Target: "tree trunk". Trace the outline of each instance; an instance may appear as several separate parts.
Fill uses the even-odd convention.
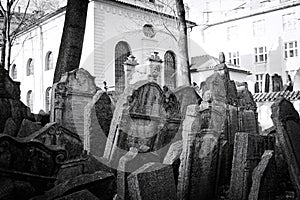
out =
[[[1,68],[5,68],[5,63],[6,47],[6,39],[7,39],[6,35],[7,19],[4,15],[4,18],[3,27],[1,31],[2,33],[2,40],[1,53],[1,57],[0,66]],[[5,16],[5,13],[4,14]]]
[[[183,2],[183,0],[176,0],[176,7],[179,23],[179,37],[178,41],[179,55],[178,57],[179,65],[181,72],[181,76],[178,80],[182,79],[182,83],[179,85],[190,85],[191,83],[191,78],[189,64],[188,48],[187,29],[186,21],[185,16],[185,10]]]
[[[85,29],[87,13],[88,5],[89,0],[68,0],[65,18],[63,33],[60,46],[59,53],[56,65],[53,83],[55,83],[59,81],[62,75],[66,72],[79,68],[80,60],[82,51]]]

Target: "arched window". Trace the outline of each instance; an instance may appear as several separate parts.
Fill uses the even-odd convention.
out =
[[[53,69],[53,53],[50,51],[48,51],[45,58],[45,70],[48,70]]]
[[[29,58],[27,62],[27,76],[35,74],[34,73],[34,66],[33,59],[31,58]]]
[[[29,90],[27,93],[26,102],[28,107],[29,107],[32,113],[33,110],[33,97],[32,90]]]
[[[125,87],[125,80],[124,63],[127,59],[127,57],[131,54],[130,49],[130,47],[127,42],[121,41],[122,42],[118,42],[115,48],[115,91],[118,93],[120,93],[124,91]]]
[[[165,85],[171,89],[174,89],[176,86],[176,58],[175,54],[171,51],[167,51],[164,56],[164,78],[165,82],[164,85]]]
[[[45,96],[45,108],[46,112],[49,112],[51,107],[50,108],[51,104],[51,87],[49,87],[46,89]]]
[[[11,68],[11,75],[12,79],[17,79],[17,71],[16,66],[14,63]]]

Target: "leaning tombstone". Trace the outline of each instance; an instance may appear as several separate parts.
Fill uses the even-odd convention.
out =
[[[275,135],[287,163],[290,177],[298,197],[300,196],[300,164],[299,166],[300,160],[300,133],[299,135],[300,129],[300,124],[299,120],[300,120],[298,112],[296,111],[292,103],[282,97],[276,100],[272,107],[272,113],[271,117],[276,128],[276,132]]]
[[[132,174],[128,176],[128,180],[130,199],[133,200],[172,200],[176,199],[176,190],[172,167],[170,165],[166,165],[159,163],[155,163],[151,162],[153,163],[148,163],[144,165],[140,168],[132,173]]]
[[[252,184],[248,199],[249,200],[259,200],[257,199],[264,200],[271,200],[275,199],[275,193],[274,189],[275,183],[275,179],[267,179],[267,176],[275,172],[271,170],[272,168],[272,163],[274,166],[274,151],[270,150],[266,150],[263,155],[262,154],[261,160],[258,165],[254,168],[252,175]]]
[[[234,154],[232,164],[232,168],[230,185],[229,194],[229,199],[234,200],[247,200],[248,198],[251,186],[251,181],[252,173],[254,169],[259,163],[261,161],[261,157],[266,150],[275,150],[275,138],[272,136],[261,136],[256,134],[242,133],[238,133],[235,135]]]
[[[102,156],[104,152],[107,137],[109,133],[109,129],[113,115],[114,105],[113,107],[113,102],[110,96],[105,91],[99,90],[94,96],[91,102],[87,104],[84,110],[84,148],[87,152],[97,156]]]

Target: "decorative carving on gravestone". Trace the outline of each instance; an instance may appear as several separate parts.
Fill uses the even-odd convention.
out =
[[[84,145],[86,150],[94,155],[98,156],[102,156],[104,152],[106,142],[109,132],[109,130],[113,116],[114,107],[113,102],[111,98],[107,93],[108,92],[98,91],[91,102],[85,107],[84,114]]]
[[[295,190],[296,190],[297,196],[300,196],[300,137],[300,120],[298,112],[295,109],[292,103],[282,97],[277,99],[271,107],[272,111],[271,117],[276,128],[276,132],[275,135],[287,163],[290,176],[292,182]]]
[[[154,52],[149,59],[150,65],[150,72],[148,76],[149,76],[149,81],[153,81],[156,82],[161,85],[162,84],[161,79],[161,74],[162,62],[163,62],[161,58],[159,57],[158,52]]]
[[[130,83],[131,79],[132,81],[132,76],[135,71],[135,67],[139,64],[133,55],[130,55],[127,59],[124,64],[125,76],[126,81],[125,82],[125,87],[127,87]]]
[[[18,180],[25,180],[31,183],[38,191],[42,188],[47,188],[49,183],[54,183],[59,168],[67,158],[66,151],[57,148],[47,147],[43,144],[39,142],[33,141],[26,141],[15,138],[5,135],[0,135],[0,176],[10,177],[11,179]]]
[[[247,200],[249,195],[251,185],[251,181],[252,173],[254,169],[259,163],[261,161],[261,157],[266,150],[275,150],[275,138],[271,136],[263,136],[246,133],[237,133],[235,136],[234,150],[234,154],[232,162],[232,168],[230,186],[229,195],[229,199],[236,200]],[[272,181],[269,181],[269,184],[273,184]]]
[[[89,72],[84,69],[80,68],[66,73],[61,77],[61,80],[53,85],[52,101],[53,101],[50,120],[52,122],[56,122],[61,125],[73,132],[76,133],[83,139],[84,133],[84,108],[92,99],[96,92],[95,77],[90,76]]]
[[[180,125],[180,107],[175,95],[171,93],[163,92],[158,84],[153,82],[141,81],[129,86],[121,96],[117,103],[110,130],[105,150],[104,157],[110,161],[114,168],[119,163],[119,158],[123,156],[132,147],[138,148],[140,153],[144,153],[145,157],[150,152],[157,151],[159,156],[165,157],[158,152],[167,152],[163,149],[170,143],[177,133]]]
[[[29,141],[39,141],[45,145],[48,146],[53,146],[66,150],[67,154],[67,156],[66,160],[73,160],[79,158],[81,158],[83,154],[83,145],[82,141],[78,135],[72,132],[55,122],[53,123],[49,123],[41,129],[32,134],[24,139],[24,140]]]
[[[283,84],[282,77],[277,74],[276,74],[272,76],[272,82],[273,90],[271,91],[275,92],[278,92],[283,90]]]

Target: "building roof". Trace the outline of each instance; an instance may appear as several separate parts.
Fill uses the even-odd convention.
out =
[[[195,72],[204,71],[213,70],[216,65],[220,64],[220,63],[219,59],[209,55],[201,55],[203,56],[192,57],[191,60],[191,72]],[[226,64],[227,66],[229,71],[233,71],[243,73],[250,75],[251,75],[251,73],[250,71],[239,66],[234,65],[228,62]]]
[[[282,92],[278,92],[262,93],[255,93],[253,96],[255,102],[267,102],[265,101],[274,102],[277,98],[281,97],[285,97],[284,98],[290,101],[295,101],[300,99],[300,91],[280,91]]]
[[[268,13],[293,7],[298,6],[300,6],[300,1],[298,0],[294,1],[288,3],[282,4],[275,5],[277,6],[263,8],[261,11],[261,9],[257,11],[256,12],[250,9],[249,12],[239,14],[239,15],[228,19],[224,19],[217,22],[207,24],[203,29],[205,30],[206,29],[210,27],[222,24],[239,20],[251,17]]]

